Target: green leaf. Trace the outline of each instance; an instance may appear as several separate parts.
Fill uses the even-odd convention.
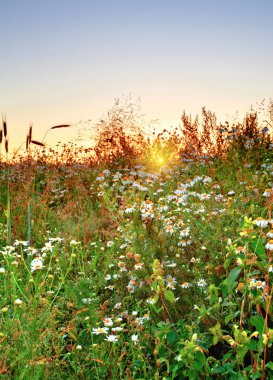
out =
[[[202,371],[202,367],[203,367],[202,363],[201,363],[198,361],[194,361],[193,364],[194,369],[197,371],[201,372]]]
[[[254,351],[257,350],[258,343],[259,341],[252,339],[250,339],[247,344],[247,346],[250,351]]]
[[[227,315],[225,318],[225,324],[227,324],[233,319],[237,317],[240,313],[240,311],[238,311],[232,314]]]
[[[171,331],[166,334],[167,340],[169,344],[173,344],[177,339],[177,336],[175,332]]]
[[[152,290],[154,290],[154,292],[157,288],[158,283],[155,279],[155,282],[154,280],[151,286]]]
[[[164,294],[165,299],[171,303],[174,303],[175,299],[174,293],[170,290],[166,290],[165,289]]]
[[[191,370],[187,371],[188,378],[192,380],[195,380],[197,377],[196,373],[194,369],[189,369]]]
[[[162,309],[160,306],[159,308],[154,305],[155,304],[151,304],[149,305],[151,310],[152,311],[159,315],[160,313],[161,315],[161,311]],[[156,301],[157,303],[158,299],[158,297]],[[156,298],[155,296],[154,298]]]
[[[214,335],[213,338],[213,345],[216,345],[217,344],[219,340],[218,336]]]
[[[222,339],[223,335],[222,332],[221,325],[218,321],[217,324],[214,326],[210,328],[209,327],[209,331],[213,334],[213,343],[214,345],[218,343],[218,341]]]
[[[264,366],[267,368],[273,371],[273,362],[271,361],[269,362]]]
[[[263,318],[259,315],[254,315],[256,316],[251,316],[250,321],[251,325],[255,327],[257,331],[261,334],[264,332],[264,326],[265,322]]]
[[[263,260],[266,258],[266,254],[264,244],[263,244],[261,239],[259,239],[253,242],[253,248],[258,257]]]
[[[228,286],[226,284],[226,279],[222,284],[222,293],[224,298],[227,297],[228,293]]]
[[[205,360],[205,355],[200,351],[196,351],[196,352],[195,356],[198,361],[203,365],[205,364],[206,358]]]
[[[236,267],[232,269],[226,281],[227,281],[227,284],[230,288],[234,284],[238,277],[242,269],[243,268],[237,267]]]

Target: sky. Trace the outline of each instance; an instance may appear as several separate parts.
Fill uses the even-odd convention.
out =
[[[25,139],[30,122],[33,126],[33,138],[40,141],[50,127],[60,124],[74,124],[74,128],[50,131],[46,138],[46,143],[53,145],[59,141],[65,142],[76,138],[79,121],[88,122],[79,126],[96,123],[114,104],[114,99],[131,94],[132,98],[140,99],[147,126],[151,120],[159,119],[159,125],[166,128],[181,125],[181,115],[183,111],[193,115],[200,112],[203,106],[215,112],[220,121],[231,121],[237,111],[241,116],[253,105],[265,99],[269,101],[273,96],[273,0],[263,0],[95,0],[0,0],[0,113],[7,118],[11,146],[17,148]]]

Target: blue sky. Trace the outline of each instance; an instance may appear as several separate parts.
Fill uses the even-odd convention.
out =
[[[237,110],[243,115],[253,103],[272,98],[273,84],[273,2],[269,0],[231,0],[227,1],[199,0],[184,1],[172,0],[99,0],[0,0],[0,112],[6,114],[13,145],[18,146],[25,138],[29,122],[33,123],[34,137],[39,140],[50,126],[62,123],[76,123],[80,120],[96,120],[112,106],[114,98],[129,94],[142,100],[142,110],[147,121],[158,118],[163,127],[179,124],[182,111],[195,114],[204,106],[216,112],[220,120],[231,118]],[[47,141],[53,145],[56,140],[76,137],[72,129],[69,135],[50,133]]]

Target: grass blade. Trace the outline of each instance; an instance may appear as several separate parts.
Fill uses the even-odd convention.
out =
[[[45,144],[42,143],[35,140],[31,140],[30,142],[36,145],[45,147]]]

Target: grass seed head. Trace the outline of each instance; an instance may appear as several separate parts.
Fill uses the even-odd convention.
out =
[[[7,154],[8,152],[8,139],[6,139],[5,142],[5,150]]]
[[[3,120],[3,130],[4,136],[6,139],[7,135],[7,124],[5,120]]]

